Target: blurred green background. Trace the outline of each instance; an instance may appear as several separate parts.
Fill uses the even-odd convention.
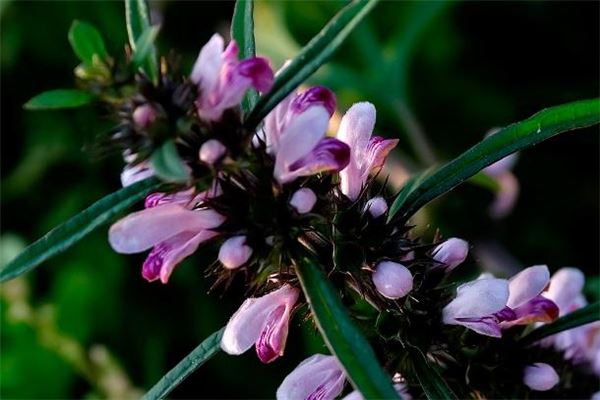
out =
[[[384,2],[359,26],[327,67],[321,69],[310,82],[328,85],[338,94],[338,109],[343,112],[355,100],[369,100],[378,107],[377,133],[401,138],[396,157],[411,172],[450,159],[481,139],[488,129],[518,121],[547,106],[599,95],[599,2]],[[139,273],[144,256],[120,256],[109,249],[105,227],[32,273],[2,286],[0,392],[2,398],[119,398],[139,396],[210,333],[222,326],[243,299],[236,290],[206,294],[211,283],[201,269],[214,258],[214,249],[205,249],[181,265],[168,285],[144,282]],[[33,2],[1,0],[1,56],[2,206],[1,263],[5,263],[27,244],[119,186],[120,157],[96,158],[87,149],[112,123],[92,109],[54,112],[25,112],[21,106],[34,95],[48,89],[72,87],[76,59],[66,38],[72,19],[88,20],[102,31],[111,54],[121,57],[126,37],[122,2]],[[513,213],[501,221],[492,220],[486,213],[494,194],[476,185],[465,185],[436,202],[418,216],[419,234],[430,238],[438,227],[445,236],[461,236],[476,246],[465,269],[493,264],[507,272],[536,263],[547,263],[553,271],[567,265],[580,267],[591,276],[598,275],[599,134],[596,127],[562,135],[523,153],[514,171],[521,184],[521,194]],[[283,377],[310,352],[326,351],[312,328],[294,321],[285,358],[269,365],[261,365],[252,352],[240,357],[218,355],[171,394],[173,398],[271,398]],[[338,2],[259,2],[255,12],[258,53],[272,57],[274,69],[296,53],[344,3]],[[226,34],[234,3],[221,2],[151,1],[152,19],[162,25],[158,43],[163,55],[172,47],[183,55],[184,65],[191,65],[201,47],[215,30]]]

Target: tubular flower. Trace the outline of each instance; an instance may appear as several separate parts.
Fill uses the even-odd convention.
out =
[[[224,111],[239,104],[247,90],[252,87],[261,92],[269,91],[273,83],[274,76],[267,60],[259,57],[254,57],[238,62],[238,47],[235,41],[231,41],[224,50],[224,39],[218,34],[214,34],[201,50],[193,68],[190,79],[199,86],[199,96],[196,101],[197,112],[200,117],[209,121],[214,121],[219,119]]]
[[[291,312],[299,296],[299,290],[287,284],[280,288],[261,297],[247,299],[229,321],[225,329],[221,343],[221,348],[229,354],[236,355],[242,354],[254,345],[259,359],[264,363],[269,363],[283,355],[287,337]]]
[[[346,378],[344,371],[335,356],[329,356],[321,354],[315,354],[302,362],[285,378],[279,387],[276,394],[277,400],[297,400],[301,399],[312,400],[334,400],[343,390]]]
[[[263,130],[258,137],[264,141],[267,153],[275,157],[274,177],[281,184],[289,183],[301,176],[308,176],[327,171],[338,171],[344,168],[348,163],[350,150],[347,145],[334,138],[325,137],[330,117],[335,110],[335,97],[332,92],[323,87],[313,87],[300,94],[293,94],[284,99],[266,118]]]
[[[379,293],[387,298],[394,299],[398,299],[407,295],[413,289],[413,277],[411,273],[404,265],[390,261],[383,261],[378,263],[372,277],[373,282]]]
[[[337,136],[340,140],[349,145],[351,152],[348,166],[340,172],[341,192],[351,200],[357,199],[370,173],[379,170],[383,165],[388,154],[398,143],[398,139],[386,139],[376,136],[372,137],[376,116],[376,109],[371,103],[361,102],[353,105],[342,118]]]
[[[253,252],[252,248],[246,244],[246,236],[236,236],[228,239],[221,245],[218,257],[223,266],[228,269],[234,269],[238,268],[247,262],[250,258]]]
[[[447,272],[450,272],[464,261],[468,255],[469,247],[467,242],[458,238],[449,238],[434,249],[432,255],[434,260],[446,265]]]
[[[552,389],[560,380],[558,375],[553,367],[545,363],[535,363],[524,368],[523,383],[531,389],[538,391],[546,391]]]
[[[369,199],[365,205],[365,211],[368,211],[373,218],[377,218],[383,215],[387,212],[388,208],[387,204],[384,198],[379,196]]]
[[[218,234],[211,230],[224,223],[224,217],[211,209],[194,209],[209,195],[205,192],[197,195],[191,189],[186,191],[173,194],[155,193],[148,196],[145,202],[146,209],[131,214],[111,226],[109,233],[109,241],[114,250],[120,253],[127,254],[142,252],[153,248],[143,265],[142,276],[149,281],[160,279],[163,283],[167,282],[173,270],[179,262],[193,253],[201,243],[214,237]]]

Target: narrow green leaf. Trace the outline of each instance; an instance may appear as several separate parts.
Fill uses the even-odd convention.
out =
[[[68,35],[69,41],[74,51],[81,61],[89,65],[93,65],[93,56],[96,55],[102,60],[106,59],[108,56],[103,38],[97,29],[92,25],[88,23],[76,20],[71,25]]]
[[[253,0],[237,0],[235,6],[231,26],[231,37],[235,40],[239,47],[239,59],[245,59],[255,56],[255,46],[254,29],[253,10],[254,4]],[[245,113],[249,112],[255,105],[258,99],[258,94],[256,90],[252,88],[247,91],[242,103],[242,108]]]
[[[538,328],[521,338],[519,342],[525,346],[530,345],[542,339],[560,332],[571,329],[596,321],[600,320],[600,302],[595,302],[562,317],[551,323]]]
[[[600,99],[589,99],[565,104],[545,109],[525,120],[508,126],[472,147],[457,158],[441,167],[421,182],[411,188],[408,193],[395,201],[389,214],[406,220],[422,207],[432,200],[452,189],[474,175],[480,170],[512,153],[525,149],[563,132],[594,125],[600,122]]]
[[[74,108],[83,106],[95,101],[95,95],[86,91],[71,89],[58,89],[56,90],[50,90],[37,95],[28,101],[24,106],[25,109],[32,110],[56,109],[67,108]]]
[[[414,368],[414,372],[427,398],[432,400],[435,399],[459,399],[452,391],[435,368],[430,365],[421,351],[415,347],[410,350],[411,360]]]
[[[66,250],[100,226],[108,222],[116,215],[129,207],[157,188],[159,184],[156,179],[150,178],[119,190],[98,201],[85,210],[70,219],[52,230],[43,237],[27,247],[24,251],[0,271],[0,282],[14,278],[36,267],[46,260]]]
[[[173,140],[167,140],[161,147],[154,151],[150,159],[153,168],[157,176],[166,181],[173,182],[187,182],[189,175],[184,164],[180,158],[177,151],[176,146]]]
[[[159,31],[159,26],[154,26],[146,29],[139,38],[136,43],[136,49],[134,53],[131,61],[132,67],[136,69],[144,66],[152,55],[153,50],[154,52],[154,42]]]
[[[358,328],[353,323],[341,302],[335,290],[329,282],[321,269],[311,260],[303,257],[296,266],[296,271],[299,277],[303,290],[319,328],[329,349],[338,359],[343,366],[349,379],[365,398],[392,399],[400,398],[393,387],[391,378],[379,364],[373,350]]]
[[[320,66],[324,64],[352,31],[356,25],[360,22],[375,5],[378,0],[355,0],[340,11],[301,51],[286,68],[281,71],[276,78],[271,90],[259,98],[256,105],[247,118],[246,125],[250,128],[255,128],[271,110],[291,92],[315,72]]]
[[[137,51],[138,41],[143,34],[151,27],[148,6],[146,0],[125,0],[125,5],[126,23],[129,43],[134,53]],[[158,69],[157,52],[155,47],[152,43],[146,59],[142,66],[142,69],[153,82],[157,83],[158,79]]]
[[[192,373],[220,351],[220,342],[223,334],[224,328],[214,333],[207,338],[154,385],[144,396],[142,400],[150,400],[163,399],[174,389],[186,379]]]
[[[468,179],[469,183],[480,187],[488,190],[493,193],[497,193],[500,189],[500,186],[497,180],[492,177],[484,172],[480,171]]]

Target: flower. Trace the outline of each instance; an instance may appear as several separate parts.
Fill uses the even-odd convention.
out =
[[[378,263],[375,270],[372,275],[372,280],[380,294],[387,298],[394,299],[398,299],[407,295],[413,289],[413,278],[411,273],[404,265],[390,261],[383,261]]]
[[[199,160],[209,165],[213,165],[223,157],[227,150],[227,148],[219,141],[215,139],[210,139],[201,145],[199,152]]]
[[[310,212],[314,206],[317,200],[315,193],[309,188],[302,188],[293,193],[289,203],[299,214],[304,214]]]
[[[530,389],[538,391],[546,391],[552,389],[560,380],[558,375],[552,366],[545,363],[536,363],[526,367],[524,370],[523,381]]]
[[[137,155],[135,154],[129,154],[125,153],[123,157],[127,164],[124,168],[122,172],[120,177],[122,186],[126,187],[133,184],[137,182],[148,178],[154,175],[154,171],[149,161],[145,160],[136,163]]]
[[[387,212],[388,208],[387,204],[384,198],[380,196],[378,196],[368,200],[364,208],[366,212],[367,210],[373,218],[377,218],[381,216]]]
[[[334,400],[342,391],[345,384],[346,376],[336,357],[320,354],[315,354],[302,362],[285,378],[279,387],[276,394],[277,400],[297,400],[301,399],[320,400]]]
[[[218,34],[214,34],[201,50],[193,68],[190,79],[199,86],[199,95],[196,101],[197,114],[202,118],[211,121],[219,120],[224,110],[231,108],[240,103],[245,93],[252,86],[262,92],[268,91],[273,83],[274,76],[267,60],[260,57],[254,57],[238,62],[238,47],[235,41],[231,41],[224,50],[224,39]]]
[[[226,240],[221,246],[219,251],[218,258],[225,268],[230,269],[235,269],[247,262],[250,258],[253,252],[252,248],[247,245],[245,236],[235,236]]]
[[[342,118],[337,135],[338,139],[349,145],[351,152],[348,166],[340,172],[341,192],[351,200],[357,199],[370,173],[379,170],[383,165],[388,154],[398,143],[398,139],[385,139],[377,136],[371,137],[375,123],[376,115],[375,107],[371,103],[361,102],[353,105]]]
[[[434,260],[446,265],[446,271],[451,271],[465,260],[468,254],[469,246],[467,242],[458,238],[449,238],[434,249],[432,253],[432,256]]]
[[[119,253],[128,254],[141,252],[153,248],[143,265],[142,274],[145,279],[152,281],[160,278],[163,283],[167,282],[175,266],[182,260],[193,253],[201,243],[214,237],[218,234],[211,230],[224,223],[224,217],[213,210],[207,208],[195,209],[209,194],[208,191],[195,196],[194,189],[172,194],[158,193],[151,194],[146,198],[144,210],[133,213],[113,224],[109,231],[109,241],[113,249]]]
[[[348,163],[350,151],[347,145],[334,138],[325,137],[330,117],[335,109],[335,97],[332,92],[323,87],[313,87],[300,94],[291,94],[278,105],[265,119],[263,131],[258,134],[258,138],[265,143],[267,153],[275,157],[274,177],[281,184],[289,183],[301,176],[308,176],[327,171],[338,171],[344,168]]]
[[[137,107],[136,107],[132,114],[132,118],[135,124],[142,128],[144,128],[151,124],[156,118],[156,112],[154,108],[149,104],[143,104]]]
[[[299,289],[286,284],[280,288],[261,297],[246,299],[236,313],[232,316],[225,329],[220,346],[226,353],[234,355],[242,354],[254,345],[259,358],[263,363],[268,363],[283,355],[287,337],[291,312],[299,296]]]

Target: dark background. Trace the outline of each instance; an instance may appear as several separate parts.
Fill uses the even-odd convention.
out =
[[[327,84],[338,94],[338,108],[342,113],[354,100],[370,100],[378,107],[377,133],[401,138],[398,155],[412,171],[431,165],[431,160],[412,147],[406,118],[419,122],[437,162],[453,158],[481,139],[488,129],[524,119],[545,107],[599,95],[599,2],[384,2],[360,25],[334,59],[313,78],[313,82]],[[104,227],[62,255],[45,263],[38,270],[2,286],[0,390],[2,398],[28,398],[117,397],[147,389],[210,333],[222,326],[244,298],[234,292],[205,294],[211,282],[204,278],[202,268],[215,258],[213,249],[206,249],[181,264],[168,285],[146,282],[139,276],[143,256],[117,256],[108,245]],[[86,20],[101,29],[111,54],[121,56],[126,37],[122,2],[5,2],[0,3],[1,20],[2,262],[58,224],[119,187],[120,157],[97,159],[85,150],[111,123],[90,109],[53,112],[29,112],[21,107],[31,96],[48,89],[73,87],[72,69],[78,64],[66,38],[72,19]],[[590,277],[598,274],[599,135],[597,126],[561,135],[522,153],[514,172],[521,184],[521,194],[513,214],[498,222],[486,215],[493,193],[469,183],[440,199],[418,216],[419,233],[430,238],[438,227],[445,236],[461,236],[476,246],[465,268],[472,268],[490,255],[509,269],[547,262],[552,271],[567,265],[582,268]],[[313,330],[294,321],[285,357],[267,366],[260,364],[252,352],[238,358],[219,354],[171,394],[178,398],[273,397],[278,383],[308,353],[326,350]],[[259,53],[271,55],[275,69],[311,37],[342,4],[338,2],[262,2],[257,5],[256,24]],[[164,54],[172,47],[184,55],[184,65],[191,65],[201,47],[214,31],[227,32],[233,2],[151,2],[154,20],[163,22],[158,44]],[[496,249],[482,255],[478,249]]]

